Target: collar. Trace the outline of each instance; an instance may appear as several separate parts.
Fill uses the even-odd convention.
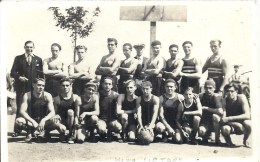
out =
[[[30,55],[32,57],[34,57],[34,54],[29,54],[25,53],[26,58]]]

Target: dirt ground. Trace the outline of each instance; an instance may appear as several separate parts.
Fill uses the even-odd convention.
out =
[[[248,161],[247,159],[252,157],[253,152],[253,148],[247,148],[243,147],[242,142],[243,136],[232,135],[233,142],[238,146],[235,148],[228,148],[220,146],[214,146],[210,142],[207,146],[182,144],[183,145],[160,143],[153,143],[148,146],[142,146],[131,143],[120,143],[116,142],[108,143],[101,142],[95,143],[73,144],[61,143],[57,141],[58,139],[54,137],[52,141],[47,143],[34,143],[30,144],[24,143],[25,136],[20,136],[16,138],[12,138],[11,135],[15,115],[8,115],[8,157],[10,162],[27,162],[68,161],[105,161],[128,162],[140,161],[149,162],[172,162],[189,160],[194,161],[204,160],[210,157],[210,160],[234,158],[239,158],[239,160]],[[223,138],[220,139],[224,142]]]

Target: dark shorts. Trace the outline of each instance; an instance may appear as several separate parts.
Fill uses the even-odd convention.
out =
[[[238,121],[236,122],[229,122],[222,125],[223,126],[227,125],[231,127],[231,134],[241,135],[244,134],[244,129],[243,122]]]
[[[59,82],[61,78],[46,77],[48,78],[46,78],[45,91],[51,94],[53,98],[54,97],[55,97],[59,95],[60,93],[60,84]]]
[[[153,94],[158,97],[162,94],[163,90],[162,92],[163,87],[162,89],[163,80],[162,77],[155,77],[151,76],[146,79],[151,82],[152,86],[152,94]]]

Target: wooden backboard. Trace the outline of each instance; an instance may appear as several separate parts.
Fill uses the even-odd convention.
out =
[[[182,5],[178,5],[160,6],[155,5],[153,6],[121,6],[120,9],[120,20],[124,20],[141,21],[166,21],[183,22],[187,22],[187,6]]]

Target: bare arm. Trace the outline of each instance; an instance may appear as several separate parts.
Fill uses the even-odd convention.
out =
[[[125,113],[124,112],[122,109],[122,102],[124,101],[125,95],[123,94],[119,94],[119,95],[117,99],[116,112],[118,115],[121,114]]]
[[[113,64],[111,67],[99,67],[99,68],[102,72],[103,75],[104,73],[107,74],[111,74],[118,70],[119,67],[121,62],[120,58],[116,56]]]
[[[93,96],[93,97],[95,101],[94,107],[94,111],[88,112],[84,112],[85,114],[91,116],[91,115],[95,115],[98,116],[100,112],[99,103],[99,97],[96,95]]]
[[[129,68],[127,68],[119,67],[120,72],[126,73],[130,73],[136,70],[138,63],[139,62],[135,59],[132,59],[134,60],[130,62],[132,62]]]
[[[137,119],[138,125],[141,127],[139,128],[143,128],[142,119],[141,106],[141,98],[140,96],[137,100],[137,106],[136,104],[137,108]]]
[[[151,122],[148,127],[148,128],[151,127],[149,128],[154,128],[155,124],[155,122],[158,116],[159,104],[159,98],[155,96],[153,98],[154,102],[153,113]]]
[[[211,58],[207,58],[206,62],[205,63],[202,68],[202,74],[206,71],[208,70],[208,60]]]
[[[220,90],[223,91],[224,87],[228,82],[228,65],[226,61],[226,60],[223,59],[222,62],[223,78],[224,76],[223,81],[220,87]]]
[[[173,70],[175,71],[169,72],[165,72],[167,71],[163,72],[168,76],[175,78],[181,74],[179,73],[181,73],[184,62],[181,60],[180,59],[177,63],[177,65],[176,69]]]
[[[27,112],[28,104],[30,101],[31,103],[31,100],[29,96],[28,96],[30,92],[26,93],[25,93],[23,97],[20,111],[20,115],[28,121],[32,123],[35,129],[38,125],[38,124],[35,120],[31,118]]]
[[[214,114],[216,114],[220,116],[224,115],[223,114],[223,110],[221,101],[220,97],[216,96],[214,96],[214,101],[216,104],[216,108],[206,107],[207,106],[202,106],[202,110],[204,110],[210,112]]]
[[[153,75],[158,75],[164,67],[165,63],[164,59],[162,58],[161,57],[158,61],[157,68],[153,69],[147,69],[144,71],[146,74]]]

